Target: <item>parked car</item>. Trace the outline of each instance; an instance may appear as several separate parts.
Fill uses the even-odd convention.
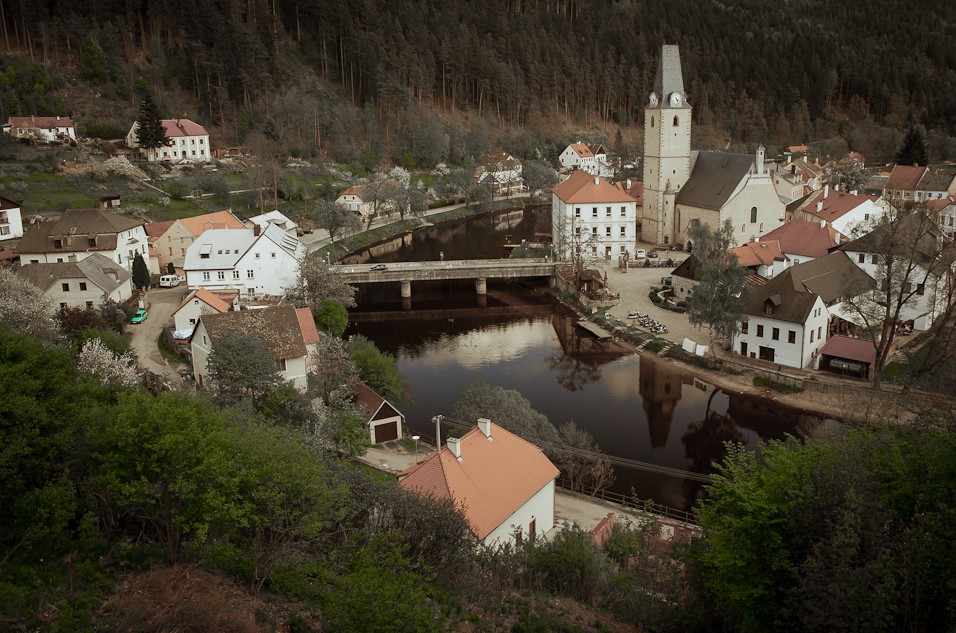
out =
[[[671,286],[673,281],[671,276],[665,276],[661,278],[661,284],[667,286]]]
[[[672,244],[671,249],[673,251],[683,251],[685,246],[681,243],[676,243]]]
[[[138,309],[131,319],[131,324],[138,324],[146,320],[148,316],[148,311],[145,309]]]
[[[652,250],[648,252],[647,256],[650,258],[658,258],[659,256],[658,252],[656,250]]]
[[[372,266],[370,270],[373,271],[383,271],[387,270],[387,265],[385,264],[377,264],[373,266]]]
[[[638,259],[642,259],[646,258],[647,254],[647,253],[645,249],[637,249],[635,253],[635,258]]]
[[[159,283],[160,287],[173,287],[178,286],[181,282],[185,281],[185,277],[174,275],[161,275]]]

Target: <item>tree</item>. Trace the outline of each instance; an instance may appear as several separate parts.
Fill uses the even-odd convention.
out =
[[[404,398],[405,389],[401,375],[398,371],[395,357],[378,349],[374,342],[361,335],[352,336],[345,347],[357,367],[359,379],[384,398],[395,401]]]
[[[851,158],[844,158],[835,165],[830,168],[828,179],[830,186],[846,192],[862,191],[868,179],[859,161]]]
[[[900,165],[920,165],[924,166],[928,164],[928,141],[926,129],[922,124],[911,125],[904,138],[902,143],[895,156],[895,162]]]
[[[560,214],[553,218],[552,235],[555,259],[569,264],[569,271],[575,284],[579,283],[583,272],[596,266],[603,261],[603,253],[599,253],[599,239],[596,233],[582,224],[579,218]]]
[[[94,83],[99,83],[106,79],[109,63],[109,61],[98,40],[94,34],[90,32],[83,41],[81,47],[81,73],[84,78]]]
[[[322,306],[322,308],[316,316],[317,323],[331,336],[336,337],[341,337],[348,325],[348,313],[345,307],[340,303],[330,300],[324,300]]]
[[[231,332],[217,342],[209,354],[207,361],[210,381],[215,393],[215,400],[220,407],[226,407],[247,399],[254,404],[267,393],[281,383],[282,379],[278,372],[278,366],[275,355],[269,350],[258,336],[249,332]]]
[[[330,242],[334,245],[336,237],[341,233],[352,233],[358,231],[361,227],[361,220],[356,214],[333,201],[320,200],[316,203],[313,213],[316,225],[329,233]]]
[[[718,232],[713,232],[708,224],[701,223],[688,229],[688,241],[693,244],[693,256],[696,260],[695,277],[697,282],[687,300],[687,312],[691,323],[699,327],[706,325],[710,332],[713,346],[717,340],[730,340],[739,332],[743,309],[742,295],[748,274],[746,269],[739,265],[736,255],[729,250],[733,245],[733,227],[728,219]]]
[[[523,163],[523,174],[525,182],[529,192],[529,199],[533,200],[536,193],[548,191],[559,182],[559,177],[556,171],[549,165],[542,161],[530,160]]]
[[[166,135],[159,109],[151,94],[147,92],[141,102],[137,122],[136,136],[138,145],[142,148],[149,150],[169,146],[173,143]]]
[[[151,278],[148,267],[140,253],[137,253],[133,259],[132,270],[132,279],[135,286],[141,290],[150,288],[151,284]]]
[[[324,345],[320,345],[309,359],[312,377],[310,384],[311,389],[327,404],[331,404],[334,400],[334,394],[341,390],[350,390],[352,385],[358,380],[358,370],[345,345],[344,341],[336,337],[327,337]]]
[[[616,478],[610,461],[605,458],[595,458],[594,454],[602,452],[591,434],[578,426],[570,419],[558,428],[561,441],[565,448],[559,451],[558,456],[562,476],[570,489],[580,491],[598,491],[610,487]]]
[[[29,335],[46,342],[52,342],[56,339],[58,329],[53,317],[53,307],[38,286],[8,269],[0,269],[0,323],[13,331]]]
[[[870,371],[874,387],[880,387],[883,371],[893,350],[898,328],[917,314],[932,319],[939,315],[953,312],[950,264],[956,256],[956,245],[943,237],[934,219],[922,208],[909,212],[890,207],[879,219],[865,227],[863,236],[840,247],[851,256],[861,252],[870,263],[863,269],[870,277],[860,276],[852,280],[844,280],[842,311],[847,319],[855,323],[862,337],[871,340],[875,349],[875,358]]]
[[[318,252],[309,253],[300,263],[296,282],[291,286],[285,289],[287,299],[299,307],[309,307],[315,314],[321,311],[325,301],[330,300],[338,303],[346,307],[352,307],[356,305],[354,297],[355,287],[343,282],[340,277],[330,270],[329,265]]]
[[[138,383],[139,377],[136,371],[135,360],[129,352],[119,355],[114,353],[98,338],[90,338],[83,345],[77,358],[77,367],[80,371],[94,375],[105,385],[111,384],[127,387],[132,387]]]

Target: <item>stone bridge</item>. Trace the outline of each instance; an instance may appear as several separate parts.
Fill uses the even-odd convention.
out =
[[[384,264],[365,264],[331,265],[330,271],[343,277],[345,282],[351,284],[397,282],[401,284],[401,298],[411,298],[411,281],[455,280],[474,279],[476,291],[480,296],[486,294],[486,282],[488,278],[552,277],[556,264],[548,258],[526,259],[466,260],[411,262],[400,262]]]

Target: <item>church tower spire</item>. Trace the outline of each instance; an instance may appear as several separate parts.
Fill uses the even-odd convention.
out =
[[[680,231],[678,214],[675,207],[677,194],[690,177],[690,145],[692,108],[686,103],[678,45],[663,45],[653,87],[645,111],[644,131],[645,153],[643,168],[644,192],[644,204],[642,220],[642,241],[663,245],[669,244]]]

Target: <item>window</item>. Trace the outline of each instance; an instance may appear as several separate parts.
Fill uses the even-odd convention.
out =
[[[624,245],[620,245],[619,247],[619,251],[621,254],[625,254],[627,250],[625,246]]]
[[[255,258],[258,259],[260,258],[260,253],[255,253]]]
[[[622,237],[626,237],[626,226],[621,226],[620,229],[620,236]]]
[[[812,343],[814,342],[814,336],[815,332],[812,330],[810,330],[810,335],[809,342]]]
[[[204,144],[204,139],[202,138],[199,139],[199,144],[202,145]]]
[[[87,283],[85,282],[80,282],[79,286],[81,291],[86,291],[87,289]]]
[[[743,234],[746,230],[746,227],[747,226],[743,225],[741,227],[741,231]]]
[[[93,309],[94,305],[93,301],[86,301],[85,304],[87,309]]]
[[[207,338],[205,334],[203,334],[202,338],[204,346],[208,344]]]
[[[61,239],[55,239],[54,242],[54,248],[58,248],[56,249],[62,248],[63,244]]]
[[[756,223],[757,221],[757,206],[756,208],[755,206],[751,208],[750,215],[750,222],[752,223]]]
[[[621,209],[621,217],[627,217],[627,211],[626,206],[622,206]]]
[[[858,256],[858,263],[865,263],[865,254],[861,253],[859,253]]]
[[[607,208],[606,206],[606,216],[607,218],[611,218],[612,216],[612,207],[608,206]]]
[[[70,288],[69,287],[69,283],[62,283],[61,285],[63,293],[64,292],[69,292]]]
[[[678,127],[679,125],[679,118],[678,116],[674,116],[673,121],[673,125],[674,127]]]
[[[775,327],[773,329],[772,327],[772,332],[771,336],[772,340],[779,340],[779,336],[780,332],[779,328]]]
[[[606,229],[606,237],[611,237],[612,235],[612,228],[609,226],[607,226]]]
[[[817,338],[820,340],[822,340],[822,326],[819,326],[817,329]]]
[[[276,253],[274,252],[271,253],[271,258],[274,259],[276,258]]]
[[[651,124],[650,124],[652,128],[655,127],[655,118],[653,115],[651,118]]]
[[[97,246],[96,245],[96,241],[95,237],[90,237],[92,238],[88,238],[88,246],[93,247]]]
[[[592,226],[592,235],[597,236],[598,229],[595,225],[593,228]]]
[[[286,359],[279,359],[278,361],[278,365],[279,371],[287,371],[287,366]]]
[[[761,222],[759,225],[759,232],[762,233],[763,233],[764,229],[764,224]]]
[[[796,331],[792,330],[788,331],[788,343],[793,344],[797,343],[796,342]]]
[[[240,279],[240,273],[238,269],[234,269],[232,272],[232,278],[236,280]]]
[[[575,234],[579,236],[581,233],[581,227],[575,227]]]
[[[748,321],[742,321],[741,324],[741,334],[748,334],[749,332],[749,325]]]
[[[210,274],[208,271],[204,271],[203,274],[203,280],[205,281],[209,281],[210,279]]]
[[[575,217],[580,218],[581,216],[581,211],[580,207],[576,207],[575,210]]]
[[[925,284],[921,283],[917,284],[916,294],[921,295],[923,295],[925,290]]]
[[[592,210],[592,218],[597,218],[598,216],[598,211],[597,207],[593,207]]]
[[[254,270],[247,270],[247,279],[254,279]]]
[[[220,281],[225,279],[225,271],[218,271],[217,273],[217,277]]]
[[[59,304],[61,309],[63,309],[67,308],[67,304],[68,303],[62,302]]]
[[[762,325],[757,325],[757,329],[756,334],[757,337],[763,337],[764,333],[764,326]]]

